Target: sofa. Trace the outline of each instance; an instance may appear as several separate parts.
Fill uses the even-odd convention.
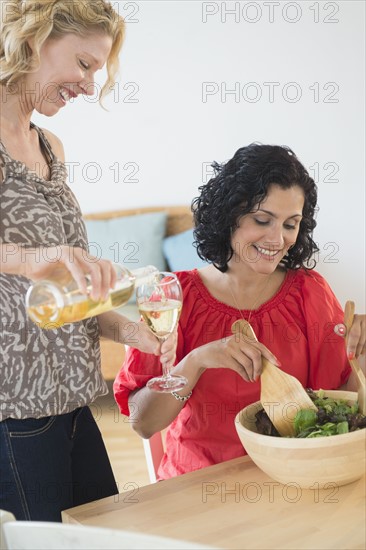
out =
[[[91,253],[125,265],[129,270],[146,265],[153,265],[162,270],[178,271],[182,269],[191,269],[203,265],[197,254],[193,241],[192,214],[189,206],[165,206],[161,207],[146,207],[89,214],[84,216]],[[105,379],[110,380],[114,379],[123,362],[125,354],[125,347],[117,342],[106,340],[101,337],[102,372]],[[134,298],[119,311],[133,321],[139,320],[139,315]]]

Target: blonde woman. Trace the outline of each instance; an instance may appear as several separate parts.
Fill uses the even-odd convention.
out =
[[[44,277],[59,265],[65,265],[80,286],[85,288],[85,274],[90,274],[94,299],[105,295],[114,282],[114,272],[110,262],[87,256],[87,239],[78,204],[67,184],[63,148],[59,139],[48,131],[39,128],[31,122],[33,110],[49,117],[66,108],[68,99],[81,95],[94,93],[94,74],[106,64],[108,78],[101,92],[101,99],[113,84],[124,34],[124,21],[105,0],[69,0],[2,0],[0,51],[0,99],[1,103],[0,172],[1,211],[0,222],[1,270],[0,276],[1,344],[0,472],[1,482],[0,508],[13,512],[18,520],[60,520],[60,510],[117,493],[117,487],[100,433],[88,407],[93,400],[107,391],[100,369],[99,333],[113,338],[116,321],[120,326],[121,342],[127,334],[127,319],[115,313],[109,313],[52,331],[43,331],[27,320],[24,297],[31,280]],[[164,350],[161,360],[171,360],[172,352],[169,343],[161,350],[157,341],[143,324],[139,330],[138,349],[159,355]]]

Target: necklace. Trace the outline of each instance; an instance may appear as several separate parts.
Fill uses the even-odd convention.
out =
[[[255,300],[251,306],[249,310],[249,316],[247,320],[248,324],[250,321],[252,314],[268,286],[270,280],[273,274],[272,272],[268,277],[265,283],[265,284],[256,297]],[[234,302],[237,309],[242,319],[245,320],[243,315],[242,310],[239,306],[238,302],[233,292],[231,285],[229,285],[229,290]]]

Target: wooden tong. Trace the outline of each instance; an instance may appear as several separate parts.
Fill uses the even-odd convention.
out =
[[[310,409],[317,410],[317,408],[299,381],[294,377],[286,373],[262,356],[262,362],[263,370],[261,376],[261,387],[260,400],[263,407],[270,419],[281,436],[295,436],[296,434],[293,421],[299,409]],[[232,326],[232,333],[241,333],[249,339],[257,341],[256,336],[250,324],[244,320],[237,320]]]
[[[366,415],[366,383],[365,376],[359,365],[357,358],[352,359],[348,358],[349,363],[356,378],[358,389],[358,403],[360,412],[364,415]],[[354,316],[355,306],[354,301],[347,301],[345,307],[345,317],[344,322],[347,330],[346,335],[346,346],[348,342],[349,331],[352,325]]]

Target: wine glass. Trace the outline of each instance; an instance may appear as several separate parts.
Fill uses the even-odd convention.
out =
[[[182,305],[182,289],[179,280],[175,274],[168,272],[158,272],[155,277],[154,280],[136,287],[136,298],[139,311],[149,328],[161,342],[167,339],[170,334],[174,331],[178,322]],[[166,393],[182,389],[189,381],[183,376],[170,374],[171,365],[163,365],[163,375],[159,377],[155,377],[148,381],[147,387],[155,391]]]

